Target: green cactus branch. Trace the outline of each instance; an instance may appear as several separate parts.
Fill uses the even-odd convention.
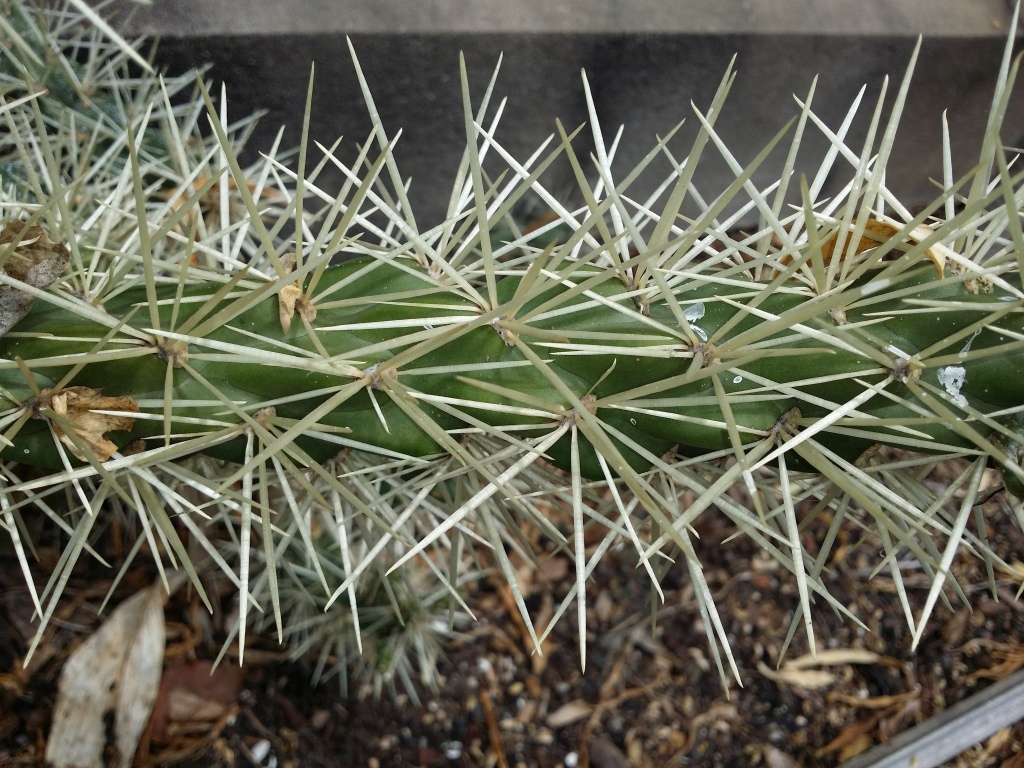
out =
[[[809,296],[789,280],[755,306],[758,286],[684,279],[664,298],[648,290],[643,313],[614,273],[572,261],[560,272],[542,270],[527,291],[517,274],[496,282],[497,305],[489,311],[409,264],[364,257],[327,269],[308,301],[317,317],[282,331],[278,295],[272,294],[235,315],[233,304],[249,297],[218,297],[210,287],[158,286],[153,304],[145,287],[124,291],[103,306],[109,321],[125,322],[113,336],[105,324],[69,317],[67,307],[40,302],[3,341],[0,386],[36,411],[74,368],[71,384],[147,404],[124,439],[197,436],[240,423],[206,388],[209,381],[251,416],[262,411],[282,431],[293,430],[297,445],[316,461],[325,461],[344,445],[420,458],[445,451],[438,435],[475,429],[533,437],[560,426],[587,397],[586,409],[653,453],[687,455],[730,447],[730,423],[742,445],[775,438],[775,426],[786,412],[801,409],[797,427],[811,427],[860,397],[843,415],[847,429],[820,428],[822,439],[852,461],[875,442],[941,451],[984,450],[954,424],[935,417],[907,384],[917,382],[959,414],[990,414],[1013,408],[1024,399],[1024,383],[1005,372],[1024,365],[1024,316],[1012,282],[983,294],[970,293],[960,276],[940,280],[931,264],[909,269],[906,256],[825,297]],[[62,462],[45,419],[34,419],[12,436],[12,450],[21,462],[57,468]],[[238,462],[245,439],[240,436],[205,452]],[[977,420],[976,434],[1014,436],[997,418]],[[201,335],[190,331],[201,312],[208,318],[235,316]],[[621,445],[619,450],[636,471],[647,471],[652,462]],[[584,475],[602,477],[593,446],[587,446]],[[902,289],[894,299],[874,301],[879,282]],[[333,407],[299,430],[293,426],[330,401]],[[557,465],[568,468],[565,444],[550,449]],[[412,398],[421,415],[409,416],[400,404]],[[165,402],[175,403],[169,424],[162,416]],[[158,307],[158,315],[140,315],[147,305]]]
[[[575,561],[577,578],[556,616],[575,606],[585,664],[586,584],[604,553],[624,542],[654,585],[669,561],[684,558],[720,672],[736,668],[706,584],[691,527],[703,514],[722,513],[792,573],[799,589],[788,640],[809,621],[812,597],[850,615],[828,593],[825,571],[833,537],[807,548],[800,532],[818,517],[860,525],[875,536],[917,639],[946,586],[951,558],[962,549],[994,558],[968,515],[984,490],[1002,482],[1007,525],[1024,521],[1024,240],[1020,220],[1024,183],[998,137],[1017,66],[1006,53],[979,163],[955,180],[946,136],[945,191],[915,216],[886,189],[884,172],[913,70],[913,60],[884,126],[881,97],[868,140],[858,149],[814,116],[810,91],[795,119],[749,163],[740,163],[714,130],[735,74],[728,71],[687,155],[680,161],[666,138],[633,170],[617,169],[584,80],[597,152],[589,168],[564,128],[524,163],[502,149],[492,116],[493,78],[475,115],[463,67],[467,145],[445,222],[427,230],[418,224],[366,81],[355,63],[374,128],[351,167],[322,145],[320,163],[309,168],[308,121],[294,166],[276,145],[249,169],[237,161],[250,121],[229,125],[225,93],[216,104],[203,83],[183,107],[171,102],[193,79],[127,78],[129,53],[94,33],[58,24],[52,47],[37,44],[58,15],[26,15],[5,28],[2,164],[1,309],[12,317],[0,341],[0,517],[27,576],[31,573],[23,517],[44,514],[69,537],[64,559],[36,600],[45,625],[100,516],[135,519],[139,538],[163,568],[184,568],[205,597],[186,539],[239,588],[238,639],[269,621],[302,652],[336,642],[341,659],[364,652],[363,635],[431,607],[453,624],[464,609],[459,587],[488,567],[504,573],[538,649],[546,628],[535,628],[514,576],[513,560],[537,558],[521,531],[532,526]],[[418,646],[421,673],[437,648],[385,638],[378,673],[411,681],[407,650]],[[914,617],[896,563],[913,556],[933,581],[926,609]],[[809,180],[797,172],[801,138],[811,129],[822,130],[835,149]],[[568,161],[577,175],[581,205],[573,209],[539,181],[551,163]],[[718,194],[699,191],[699,161],[711,151],[729,162],[736,180]],[[650,200],[633,199],[632,182],[665,157],[674,169]],[[751,181],[761,162],[777,151],[789,151],[783,179],[765,191]],[[938,493],[920,481],[942,461],[959,465],[957,485]],[[552,210],[550,221],[530,231],[514,215],[529,196]],[[819,199],[824,178],[841,170],[850,178],[841,195]],[[86,34],[89,64],[41,58],[82,45]],[[347,180],[330,193],[317,180],[329,165]],[[83,66],[96,76],[86,100],[77,76]],[[595,550],[583,538],[592,525],[606,531]],[[436,621],[406,623],[430,634]]]

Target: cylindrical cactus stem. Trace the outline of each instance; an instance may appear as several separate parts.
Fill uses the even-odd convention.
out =
[[[345,445],[415,457],[444,452],[438,434],[463,432],[475,424],[496,433],[525,437],[547,433],[576,406],[574,398],[590,397],[590,411],[629,440],[615,442],[636,470],[645,471],[651,463],[628,447],[631,440],[656,453],[691,455],[730,447],[730,422],[742,445],[766,439],[782,413],[799,406],[801,427],[820,431],[818,439],[850,460],[874,443],[912,446],[942,452],[975,447],[962,429],[933,414],[936,401],[982,436],[997,429],[988,416],[1024,402],[1024,349],[1012,341],[1024,337],[1024,315],[1012,284],[973,294],[958,278],[940,278],[931,264],[912,265],[894,280],[885,269],[871,271],[839,292],[818,298],[789,281],[763,297],[759,283],[678,280],[646,295],[642,312],[615,273],[582,266],[524,290],[524,275],[507,275],[497,283],[496,306],[487,310],[457,286],[439,283],[409,263],[361,257],[326,269],[306,300],[316,317],[282,328],[280,291],[242,284],[226,294],[215,286],[155,286],[160,330],[140,307],[151,299],[144,287],[127,290],[105,303],[103,324],[69,306],[38,302],[13,333],[0,340],[0,384],[36,416],[44,416],[61,387],[101,391],[104,397],[130,398],[141,410],[131,429],[113,429],[121,446],[143,437],[151,448],[165,435],[180,441],[243,421],[272,406],[272,421],[314,460],[324,460]],[[24,424],[3,454],[28,464],[61,466],[46,417]],[[202,449],[223,458],[241,459],[241,435]],[[603,476],[592,445],[583,450],[582,471],[591,478]],[[549,450],[556,463],[569,466],[565,439]]]

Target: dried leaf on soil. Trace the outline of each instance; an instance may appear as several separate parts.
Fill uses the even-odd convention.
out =
[[[873,664],[878,662],[881,658],[878,654],[867,650],[855,648],[820,650],[816,655],[806,654],[784,663],[783,668],[795,670],[821,666],[829,666],[849,664]]]
[[[71,654],[63,669],[50,737],[46,749],[46,761],[55,768],[104,768],[107,764],[104,758],[107,748],[107,715],[113,714],[113,739],[118,759],[111,764],[126,768],[131,765],[139,740],[149,718],[159,685],[165,646],[164,606],[166,595],[162,584],[157,584],[130,597],[117,608],[100,628]]]
[[[779,684],[789,685],[811,689],[824,687],[832,684],[837,679],[832,673],[821,670],[789,669],[785,667],[776,671],[772,670],[762,662],[758,662],[757,669],[763,676]]]
[[[554,728],[558,728],[566,726],[589,717],[593,709],[592,705],[582,700],[577,699],[562,706],[548,716],[547,721],[548,726]]]

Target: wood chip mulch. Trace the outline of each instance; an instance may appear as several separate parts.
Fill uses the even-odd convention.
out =
[[[743,686],[723,690],[683,562],[669,568],[662,585],[666,601],[654,603],[646,575],[626,547],[605,557],[588,585],[587,671],[581,672],[574,602],[536,654],[500,574],[477,584],[465,598],[479,619],[448,645],[435,690],[417,688],[418,703],[400,688],[375,699],[367,684],[354,683],[346,699],[333,681],[311,687],[312,663],[290,663],[273,640],[254,638],[241,670],[229,659],[210,673],[231,618],[233,587],[224,585],[221,610],[210,616],[186,589],[168,603],[165,672],[156,710],[134,764],[140,766],[390,767],[655,768],[678,766],[833,767],[1024,667],[1024,605],[1014,597],[1024,575],[1024,537],[994,499],[984,507],[991,544],[1014,569],[996,572],[996,592],[986,583],[985,563],[964,553],[952,570],[973,604],[973,611],[947,589],[948,606],[940,602],[916,653],[910,653],[911,635],[888,570],[875,574],[881,548],[852,529],[843,534],[829,563],[828,589],[866,625],[861,628],[820,603],[813,617],[818,652],[832,651],[833,664],[791,664],[808,653],[806,634],[798,630],[780,667],[780,654],[798,598],[794,579],[744,537],[732,539],[725,520],[711,512],[700,518],[698,551],[738,665]],[[43,643],[26,669],[21,663],[36,626],[16,562],[9,552],[0,552],[0,766],[41,766],[62,660],[98,624],[97,610],[110,584],[111,572],[83,562]],[[540,568],[524,565],[519,575],[535,625],[544,628],[575,580],[573,565],[562,553],[547,557],[539,540]],[[949,766],[1024,768],[1024,726],[1017,724],[969,751]],[[922,605],[931,581],[908,562],[904,577],[913,606]],[[151,583],[152,574],[135,570],[115,594],[123,597]],[[56,552],[43,549],[38,573],[43,577]],[[809,541],[823,533],[815,522],[806,532]]]

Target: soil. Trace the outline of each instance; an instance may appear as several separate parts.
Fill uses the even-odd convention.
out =
[[[265,766],[272,768],[435,766],[646,768],[677,766],[834,766],[936,714],[1024,665],[1024,614],[1015,594],[1023,575],[1024,537],[995,496],[983,507],[992,547],[1014,568],[995,571],[994,594],[982,560],[963,554],[951,569],[974,607],[968,609],[950,588],[948,606],[939,603],[916,652],[911,652],[911,634],[887,569],[875,575],[879,546],[852,528],[844,530],[829,563],[828,589],[866,625],[861,627],[819,604],[813,618],[818,653],[833,651],[832,664],[779,668],[780,653],[798,598],[794,579],[744,537],[733,538],[723,518],[708,512],[698,526],[700,556],[739,669],[742,686],[722,687],[684,564],[674,563],[663,578],[664,602],[654,602],[646,576],[626,549],[606,556],[589,584],[586,672],[581,671],[574,602],[537,655],[531,652],[525,628],[499,575],[481,582],[465,597],[478,619],[449,643],[438,670],[436,691],[418,684],[411,695],[399,686],[376,697],[366,681],[353,681],[348,696],[341,695],[337,680],[311,686],[315,658],[293,664],[272,640],[255,638],[247,646],[245,667],[225,663],[209,674],[230,617],[231,589],[224,589],[223,610],[209,615],[186,589],[168,603],[164,683],[179,682],[177,693],[160,692],[158,708],[135,759],[135,766]],[[26,670],[20,665],[36,626],[15,559],[5,556],[0,575],[0,766],[41,766],[63,659],[97,626],[97,610],[110,584],[110,572],[87,565],[72,583],[44,643]],[[541,627],[573,584],[574,568],[567,558],[558,554],[521,573],[534,621]],[[1024,767],[1024,726],[1017,724],[966,753],[949,766]],[[912,605],[921,609],[931,580],[907,566],[905,580]],[[149,584],[152,574],[133,568],[114,600]],[[808,653],[807,636],[800,628],[785,654],[789,663]],[[816,522],[805,531],[809,542],[824,534]],[[40,574],[54,555],[43,550]]]

